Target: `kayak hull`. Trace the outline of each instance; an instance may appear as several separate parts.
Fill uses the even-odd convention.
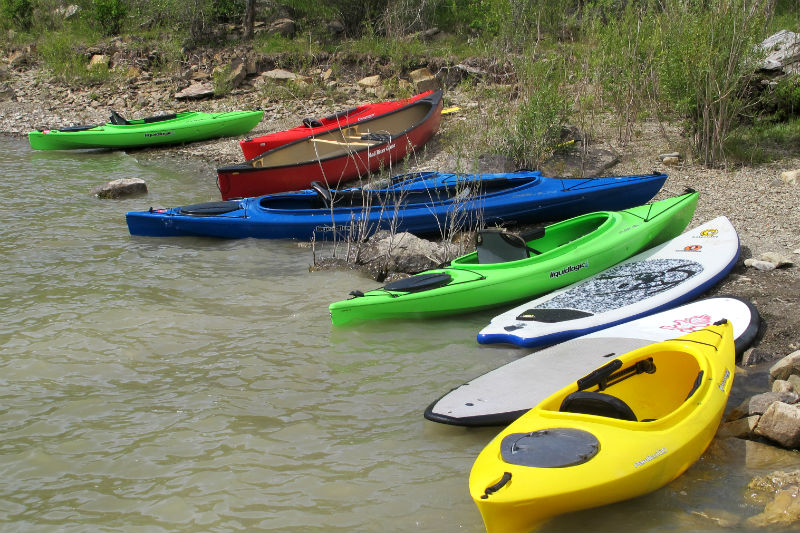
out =
[[[130,232],[137,235],[160,236],[194,235],[227,238],[291,238],[305,240],[360,239],[382,229],[439,236],[457,221],[461,229],[471,229],[480,222],[497,224],[538,222],[590,212],[604,206],[620,209],[644,203],[656,194],[666,179],[666,174],[559,180],[544,177],[537,171],[519,171],[513,173],[470,175],[429,172],[396,177],[393,185],[383,189],[354,188],[331,192],[334,207],[327,206],[315,191],[310,190],[229,201],[215,217],[206,212],[195,215],[186,214],[183,208],[128,213],[127,219]]]
[[[470,494],[477,505],[489,533],[530,531],[556,515],[618,502],[651,492],[665,485],[680,475],[701,456],[715,434],[731,390],[735,370],[732,326],[726,322],[672,340],[646,346],[622,355],[601,368],[551,395],[504,430],[487,445],[477,458],[471,470],[469,481]]]
[[[528,242],[528,246],[541,252],[528,258],[482,265],[476,252],[454,259],[448,267],[424,272],[416,276],[446,276],[450,278],[445,285],[410,291],[393,289],[387,286],[363,293],[358,292],[350,299],[332,303],[329,308],[333,325],[377,319],[420,318],[444,316],[492,308],[501,305],[525,300],[585,279],[645,249],[662,243],[680,234],[692,218],[697,202],[697,192],[691,193],[620,211],[602,211],[578,216],[546,227],[544,236]]]
[[[263,117],[264,111],[242,111],[222,113],[185,112],[175,114],[174,118],[163,120],[155,120],[149,119],[133,120],[128,124],[116,124],[108,123],[86,129],[77,128],[73,131],[53,129],[32,131],[28,135],[31,147],[36,150],[93,149],[101,148],[116,149],[135,148],[192,142],[215,138],[240,135],[249,131],[257,125]]]

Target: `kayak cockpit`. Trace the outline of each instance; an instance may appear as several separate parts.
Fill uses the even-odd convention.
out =
[[[531,180],[510,179],[493,179],[471,182],[460,182],[428,188],[400,188],[379,190],[362,188],[357,188],[338,190],[330,190],[321,185],[312,188],[318,194],[280,194],[263,196],[258,205],[263,209],[280,210],[327,209],[331,207],[345,209],[358,209],[367,208],[380,209],[384,208],[393,209],[397,206],[408,207],[419,205],[429,205],[447,202],[466,202],[489,194],[503,192],[531,182]]]
[[[586,239],[593,238],[595,233],[602,230],[605,223],[610,220],[610,214],[605,212],[596,212],[542,228],[538,228],[532,232],[518,236],[494,229],[485,230],[476,234],[476,252],[463,256],[452,261],[451,266],[501,264],[513,261],[524,260],[541,256],[550,255],[556,251],[560,254],[578,246]]]
[[[551,397],[540,406],[546,411],[595,416],[625,421],[640,422],[651,422],[665,419],[692,399],[702,385],[705,373],[698,360],[687,352],[678,350],[665,350],[624,366],[619,359],[613,361],[575,382],[578,389],[564,396]]]

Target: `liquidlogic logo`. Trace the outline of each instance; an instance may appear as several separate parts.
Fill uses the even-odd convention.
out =
[[[149,137],[166,136],[171,135],[175,132],[171,131],[166,131],[168,132],[163,132],[145,133],[144,135],[145,137]]]
[[[584,268],[588,268],[588,259],[578,264],[568,266],[560,270],[556,271],[551,271],[549,275],[550,278],[557,278],[565,274],[578,271]]]
[[[634,467],[637,468],[646,464],[664,454],[668,452],[666,448],[659,448],[655,452],[640,460],[633,463]]]
[[[709,228],[711,229],[707,229],[700,232],[700,236],[703,237],[716,237],[718,233],[718,229]]]

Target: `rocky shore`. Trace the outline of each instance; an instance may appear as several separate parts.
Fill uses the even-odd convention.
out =
[[[755,346],[746,352],[736,374],[732,406],[709,453],[732,453],[746,443],[743,455],[747,464],[776,464],[776,473],[753,479],[750,503],[764,506],[764,512],[742,524],[753,527],[796,527],[800,520],[800,458],[796,451],[800,446],[800,259],[800,158],[796,157],[755,167],[708,169],[691,161],[676,125],[642,124],[631,142],[621,143],[613,130],[596,121],[590,146],[574,151],[571,161],[557,161],[544,169],[547,174],[574,172],[592,159],[595,173],[632,174],[656,169],[671,176],[658,198],[674,195],[691,186],[700,192],[700,201],[692,225],[723,215],[730,219],[741,235],[741,256],[733,272],[708,295],[732,295],[750,299],[762,314],[763,326]],[[267,116],[251,135],[295,127],[303,117],[317,117],[365,102],[394,96],[363,80],[382,75],[379,63],[360,62],[347,79],[332,76],[326,61],[318,61],[310,71],[289,74],[329,89],[292,94],[282,90],[279,97],[263,89],[280,82],[275,59],[255,57],[247,51],[233,50],[224,55],[197,58],[183,73],[161,77],[148,73],[146,58],[130,58],[124,86],[77,89],[57,82],[37,67],[32,53],[23,51],[10,55],[0,66],[0,133],[20,136],[35,128],[106,122],[111,109],[127,117],[139,117],[188,109],[216,111],[263,108]],[[483,83],[494,83],[498,65],[449,65],[431,61],[417,79],[410,75],[406,81],[412,89],[422,88],[421,83],[433,83],[446,89],[447,105],[461,107],[460,111],[446,117],[439,135],[424,150],[411,159],[408,170],[481,171],[508,171],[509,162],[491,155],[491,150],[470,155],[466,166],[464,154],[449,152],[441,138],[461,127],[481,128],[491,110],[455,89],[458,78],[475,75]],[[379,252],[362,254],[367,272],[419,271],[443,260],[440,247],[403,234],[394,256],[381,251],[379,237],[371,240]],[[214,167],[242,160],[236,140],[222,139],[188,145],[136,151],[137,157],[164,156],[206,160],[209,174],[200,178],[214,180]],[[181,95],[188,87],[210,84],[216,64],[225,64],[241,74],[233,89],[220,98],[204,92],[184,99]],[[124,45],[118,50],[89,51],[125,65]],[[725,523],[726,517],[714,517],[718,523]]]

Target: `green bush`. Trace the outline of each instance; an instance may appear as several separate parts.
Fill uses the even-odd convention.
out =
[[[125,0],[93,0],[88,8],[85,17],[104,35],[118,35],[122,29],[129,10],[129,6]]]
[[[565,59],[557,54],[544,58],[534,59],[529,56],[520,61],[519,72],[521,73],[520,86],[523,91],[519,99],[508,112],[497,112],[495,130],[500,133],[499,145],[503,154],[513,159],[517,165],[523,168],[537,169],[545,159],[554,151],[560,140],[562,127],[568,122],[572,115],[572,108],[569,93],[564,90],[566,67]]]
[[[30,0],[0,0],[0,27],[4,27],[5,29],[14,28],[26,31],[32,28],[33,20],[33,6]]]

